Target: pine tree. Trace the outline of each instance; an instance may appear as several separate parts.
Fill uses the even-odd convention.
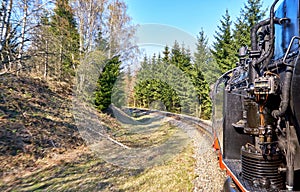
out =
[[[164,56],[162,60],[164,61],[162,62],[169,63],[169,59],[170,53],[168,45],[167,47],[166,45],[163,52]]]
[[[190,114],[195,114],[195,105],[196,101],[194,99],[198,96],[194,95],[194,91],[192,82],[190,81],[191,77],[191,73],[190,73],[192,68],[191,57],[189,53],[189,51],[184,48],[184,45],[180,46],[178,42],[176,40],[171,50],[170,64],[175,66],[176,70],[172,72],[173,75],[171,81],[174,88],[176,90],[180,100],[180,111],[181,113]],[[176,77],[176,71],[179,71],[178,70],[182,71],[184,77],[183,77],[179,80],[177,75]]]
[[[236,22],[235,23],[235,29],[233,30],[233,34],[235,49],[239,49],[242,46],[246,46],[250,47],[251,43],[250,37],[251,29],[252,27],[264,18],[266,11],[261,9],[262,5],[262,0],[247,0],[247,2],[241,10],[240,13],[240,17],[238,17]]]
[[[57,50],[56,54],[58,57],[58,61],[60,66],[58,66],[58,72],[60,77],[67,74],[74,74],[74,70],[79,63],[78,58],[79,60],[79,35],[76,26],[76,24],[73,13],[68,0],[57,0],[55,4],[54,14],[51,18],[50,23],[51,27],[50,29],[57,40],[58,44],[55,45]]]
[[[189,53],[190,51],[184,48],[184,45],[183,45],[180,47],[179,43],[176,41],[175,41],[171,51],[171,55],[170,62],[181,70],[184,71],[188,71],[190,70],[192,65],[191,62],[191,57]]]
[[[200,70],[195,66],[191,72],[192,76],[191,76],[193,84],[196,90],[197,95],[199,100],[199,105],[197,106],[196,115],[196,116],[201,118],[204,119],[210,119],[211,115],[212,107],[211,100],[209,95],[210,89],[209,85],[205,79],[202,71]]]
[[[213,57],[208,46],[208,41],[206,36],[205,35],[203,30],[199,32],[199,36],[197,36],[197,45],[196,43],[197,48],[195,54],[194,52],[195,63],[195,67],[197,71],[201,71],[204,75],[205,80],[207,81],[209,85],[213,84],[221,74],[221,73],[218,66]]]
[[[214,57],[218,65],[221,72],[222,73],[224,73],[229,70],[235,67],[235,62],[236,64],[237,59],[235,55],[236,52],[234,51],[232,34],[231,29],[231,19],[228,11],[227,9],[225,14],[222,18],[224,19],[220,21],[222,26],[218,26],[219,32],[216,32],[216,37],[215,35],[216,42],[213,43],[213,49],[211,50]]]
[[[163,59],[154,55],[152,58],[148,59],[145,56],[137,76],[137,83],[134,88],[134,92],[137,106],[144,107],[151,107],[152,104],[158,102],[158,101],[163,103],[168,111],[192,115],[196,115],[202,118],[206,119],[210,118],[211,106],[209,95],[209,86],[205,80],[202,72],[196,68],[191,61],[190,51],[181,46],[176,41],[170,52],[166,45]]]
[[[174,112],[180,112],[179,102],[179,98],[177,94],[169,80],[170,78],[176,82],[176,75],[169,71],[167,73],[165,69],[170,69],[169,62],[164,62],[159,53],[157,58],[155,54],[153,56],[148,58],[146,55],[141,63],[141,69],[138,71],[137,76],[136,84],[134,88],[134,93],[135,99],[137,106],[144,107],[149,107],[156,108],[157,105],[161,107],[164,105],[166,110]],[[168,75],[166,78],[166,72]]]
[[[95,105],[98,110],[102,111],[108,108],[108,107],[112,102],[112,95],[113,91],[118,92],[122,89],[114,90],[113,89],[117,80],[120,75],[120,67],[121,63],[118,56],[117,56],[110,59],[108,60],[99,78],[97,83],[97,87],[95,91]],[[113,99],[118,100],[118,97]],[[117,93],[115,97],[118,95]]]

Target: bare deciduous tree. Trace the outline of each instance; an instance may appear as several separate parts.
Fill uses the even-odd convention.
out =
[[[102,27],[104,23],[103,19],[104,17],[105,12],[105,8],[108,2],[108,0],[73,0],[72,3],[72,7],[73,7],[75,11],[75,15],[78,23],[78,27],[80,38],[80,50],[81,54],[85,52],[89,52],[95,48],[95,42],[100,31],[101,32],[102,31]]]
[[[9,50],[11,49],[8,46],[8,42],[10,38],[11,33],[10,32],[11,27],[10,26],[11,14],[12,10],[13,2],[12,0],[3,0],[2,3],[1,7],[0,22],[0,54],[2,66],[1,64],[0,69],[3,68],[4,68],[6,72],[8,70],[6,64],[9,63],[10,54]]]
[[[25,61],[33,55],[29,55],[28,46],[32,44],[33,35],[35,30],[39,25],[37,18],[40,18],[42,12],[46,9],[48,4],[51,0],[4,0],[1,5],[0,24],[0,36],[1,40],[0,49],[0,53],[1,61],[0,70],[5,70],[1,73],[5,73],[9,71],[17,71],[17,74],[22,69]]]
[[[136,28],[131,22],[131,18],[127,12],[127,6],[124,1],[120,0],[113,0],[108,6],[108,12],[109,10],[108,17],[106,23],[106,34],[109,40],[109,56],[111,57],[115,55],[121,55],[121,60],[129,59],[133,59],[132,57],[137,54],[137,47],[135,46],[134,37]]]

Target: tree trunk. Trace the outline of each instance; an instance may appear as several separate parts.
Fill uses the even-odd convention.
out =
[[[18,51],[18,55],[17,57],[18,61],[17,72],[17,76],[21,70],[23,66],[22,61],[23,51],[25,40],[25,32],[27,23],[28,15],[28,5],[27,0],[24,0],[24,8],[23,17],[21,33],[21,39]]]
[[[3,25],[1,31],[1,36],[2,34],[1,39],[2,37],[1,42],[1,46],[4,46],[6,43],[6,41],[9,35],[9,28],[11,16],[12,7],[13,1],[11,0],[9,0],[9,4],[7,4],[8,2],[8,0],[5,0],[3,3],[3,8],[5,5],[5,10],[6,10],[3,17]]]
[[[62,46],[63,48],[62,42],[60,46],[59,57],[59,62],[60,60],[58,68],[59,75],[58,73],[59,80],[61,80],[62,72],[63,58],[63,50]]]
[[[80,60],[81,60],[83,59],[83,55],[82,55],[84,52],[84,31],[83,22],[84,24],[83,18],[80,18],[79,26],[80,24],[79,31],[79,42],[80,46],[79,48]]]
[[[9,29],[10,24],[12,7],[13,1],[11,0],[5,0],[2,2],[3,16],[1,17],[0,36],[0,50],[2,61],[0,62],[4,63],[8,62],[8,65],[11,66],[10,59],[10,51],[4,49],[7,48],[6,45],[8,45],[7,40],[8,39],[9,39],[10,32]],[[4,64],[4,69],[8,70],[6,66],[6,64]],[[5,60],[7,56],[7,61],[5,61]],[[5,55],[6,54],[8,55]]]
[[[44,67],[44,78],[47,79],[48,71],[48,40],[47,38],[45,42],[46,46],[45,60]]]
[[[5,34],[4,31],[5,27],[5,23],[7,12],[7,8],[8,0],[3,0],[1,8],[2,12],[2,14],[0,14],[0,34],[1,42],[2,44],[3,35]],[[2,50],[2,46],[1,48],[0,50]]]

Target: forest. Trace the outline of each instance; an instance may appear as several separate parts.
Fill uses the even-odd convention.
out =
[[[221,18],[214,36],[213,45],[209,44],[205,31],[201,30],[197,37],[196,51],[192,54],[190,50],[181,42],[175,40],[172,46],[166,45],[162,52],[151,55],[145,55],[136,44],[135,36],[139,25],[132,22],[132,17],[127,13],[128,6],[124,0],[2,0],[0,8],[0,161],[3,165],[0,171],[0,187],[8,190],[23,182],[14,179],[13,183],[6,182],[2,179],[12,172],[16,176],[20,170],[45,165],[37,160],[43,158],[52,158],[51,153],[63,154],[70,149],[81,150],[86,145],[78,132],[74,118],[74,112],[70,106],[74,105],[74,96],[81,101],[86,102],[96,110],[106,123],[114,127],[118,126],[111,114],[109,106],[147,108],[194,116],[206,120],[211,118],[212,108],[211,93],[214,83],[221,74],[235,67],[238,60],[237,50],[242,46],[250,46],[250,32],[252,27],[266,16],[268,10],[262,10],[262,0],[246,0],[237,18],[232,18],[227,10]],[[85,152],[76,163],[80,164],[88,159],[95,157],[89,153]],[[60,164],[69,165],[74,159],[61,160]],[[103,162],[94,159],[97,164],[103,164]]]
[[[123,87],[119,88],[126,92],[126,101],[124,105],[129,106],[148,107],[154,101],[161,101],[166,109],[173,112],[189,114],[209,120],[211,111],[211,101],[209,97],[210,88],[219,75],[234,67],[237,60],[237,49],[243,45],[250,46],[250,29],[258,21],[264,18],[267,10],[261,10],[262,1],[256,0],[248,0],[240,12],[240,16],[233,22],[227,10],[220,21],[213,45],[208,45],[208,40],[204,31],[200,31],[197,37],[197,49],[194,55],[182,44],[175,41],[173,47],[165,47],[164,51],[155,55],[144,55],[144,61],[138,61],[141,53],[134,39],[136,30],[138,26],[133,23],[131,17],[127,13],[127,6],[125,2],[120,0],[95,0],[91,1],[73,0],[59,0],[55,1],[39,0],[4,0],[1,6],[1,15],[0,19],[1,55],[0,74],[11,73],[37,76],[49,81],[62,81],[73,84],[79,67],[93,51],[104,56],[98,60],[98,68],[101,72],[97,81],[98,86],[94,92],[94,104],[100,111],[104,110],[111,104],[112,88],[117,79],[123,78]],[[194,90],[188,85],[176,85],[180,87],[186,87],[186,90],[179,90],[158,79],[150,80],[143,77],[146,71],[152,70],[159,74],[160,67],[163,71],[164,65],[171,65],[184,73]],[[192,106],[190,97],[195,97],[196,101],[195,106],[189,109],[183,109]],[[139,62],[141,67],[137,69],[131,66]],[[190,92],[185,96],[181,93]],[[177,79],[172,76],[173,82]]]

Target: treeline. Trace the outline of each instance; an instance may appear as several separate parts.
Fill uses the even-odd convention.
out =
[[[247,46],[250,50],[251,46],[250,38],[251,28],[260,21],[266,16],[267,10],[262,10],[262,0],[247,0],[243,7],[240,11],[240,15],[236,19],[234,23],[227,9],[226,12],[223,16],[221,20],[215,35],[215,41],[212,47],[211,52],[216,63],[221,73],[223,73],[235,67],[238,60],[237,53],[238,55],[238,49],[243,46]]]
[[[96,69],[102,72],[95,78],[83,73],[80,77],[80,86],[91,79],[96,82],[92,90],[88,89],[92,94],[89,99],[95,104],[97,109],[103,111],[113,102],[121,106],[125,105],[155,108],[180,113],[191,114],[206,119],[210,118],[211,109],[210,88],[220,75],[230,69],[234,68],[238,60],[237,55],[238,48],[245,45],[250,47],[250,29],[265,16],[266,11],[261,9],[263,0],[247,0],[240,12],[239,17],[233,22],[227,10],[221,20],[215,35],[215,40],[212,46],[208,45],[208,40],[203,29],[197,37],[197,49],[193,56],[190,51],[178,42],[171,47],[166,46],[164,52],[156,55],[146,56],[139,69],[134,72],[130,67],[124,66],[136,61],[139,54],[138,48],[135,44],[134,39],[136,29],[127,13],[127,6],[123,0],[2,0],[0,19],[0,75],[5,73],[32,74],[44,77],[47,80],[67,81],[74,80],[74,76],[82,62],[86,62],[85,68],[91,71]],[[92,55],[94,59],[88,58]],[[96,62],[96,66],[91,65]],[[116,86],[116,81],[120,83]]]
[[[159,54],[158,56],[154,55],[150,58],[145,57],[140,69],[137,73],[137,82],[134,88],[135,105],[141,107],[152,108],[193,115],[202,117],[203,118],[209,118],[211,110],[209,94],[209,88],[200,69],[192,63],[192,57],[189,50],[175,42],[170,51],[168,46],[166,46],[162,56]]]
[[[208,40],[203,30],[199,32],[197,39],[197,48],[193,56],[188,49],[179,46],[176,41],[170,52],[166,46],[162,56],[159,54],[158,56],[154,55],[148,58],[146,56],[140,67],[142,68],[137,72],[137,83],[134,89],[134,101],[133,105],[141,107],[150,107],[180,113],[185,113],[206,119],[210,118],[211,112],[211,101],[209,96],[210,88],[219,76],[229,70],[235,67],[238,60],[238,49],[243,46],[251,47],[250,36],[251,28],[265,17],[266,10],[261,10],[262,4],[262,0],[247,0],[240,12],[239,17],[233,22],[227,9],[221,20],[215,35],[215,40],[211,48],[208,44]]]
[[[135,32],[135,26],[131,23],[131,19],[127,13],[127,7],[124,1],[120,0],[36,0],[3,0],[0,6],[0,38],[1,42],[0,47],[0,73],[5,73],[12,72],[36,74],[34,75],[42,76],[46,79],[52,79],[64,81],[73,77],[80,63],[88,53],[97,50],[103,51],[108,59],[118,56],[121,58],[132,57],[137,49],[132,39]]]
[[[63,81],[72,86],[75,82],[75,95],[81,94],[85,101],[91,102],[100,110],[105,110],[111,102],[112,91],[115,82],[118,76],[122,75],[121,68],[122,61],[133,60],[138,56],[138,48],[135,43],[134,39],[136,28],[127,12],[127,4],[122,0],[3,0],[0,6],[0,76],[7,73],[15,73],[18,75],[31,75],[43,78],[48,81]],[[95,84],[91,89],[90,84]],[[76,73],[78,78],[74,77]]]

